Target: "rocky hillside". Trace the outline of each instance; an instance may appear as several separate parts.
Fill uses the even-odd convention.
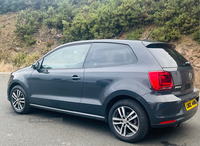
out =
[[[0,58],[4,58],[0,61],[0,72],[10,72],[28,65],[32,63],[41,56],[43,55],[54,48],[60,45],[59,41],[58,40],[62,37],[63,37],[62,31],[59,30],[55,28],[50,29],[47,27],[41,27],[33,36],[33,37],[36,41],[35,45],[27,46],[25,42],[21,41],[19,37],[14,33],[15,27],[15,18],[17,14],[15,13],[8,13],[4,15],[0,15]],[[195,84],[198,89],[200,89],[200,44],[197,42],[193,40],[191,35],[182,35],[182,37],[176,41],[174,42],[170,42],[176,45],[176,50],[184,56],[191,63],[195,70],[195,76],[196,80]],[[145,30],[141,38],[142,39],[146,38],[153,27],[157,27],[155,26],[149,26],[143,29],[145,29]],[[120,38],[121,39],[125,39],[126,37],[126,33],[123,33]]]
[[[196,84],[195,84],[198,89],[200,89],[200,45],[195,41],[191,39],[191,36],[183,36],[177,41],[173,43],[176,45],[176,50],[181,54],[191,63],[195,70],[195,78]]]
[[[62,35],[61,31],[54,28],[50,29],[46,27],[41,27],[33,36],[33,37],[36,41],[36,43],[35,44],[30,46],[20,39],[20,37],[16,35],[15,30],[15,19],[17,14],[15,13],[6,13],[8,14],[0,15],[0,72],[10,72],[19,68],[21,68],[31,64],[45,54],[54,48],[60,45],[58,41],[58,39],[63,36]]]

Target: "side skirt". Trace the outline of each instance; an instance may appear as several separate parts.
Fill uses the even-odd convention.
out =
[[[73,111],[66,110],[62,109],[54,108],[46,106],[39,105],[35,104],[30,104],[31,107],[40,108],[41,109],[45,109],[49,110],[54,111],[65,113],[75,115],[86,117],[94,119],[96,119],[100,120],[105,121],[105,117],[91,114],[84,113]]]

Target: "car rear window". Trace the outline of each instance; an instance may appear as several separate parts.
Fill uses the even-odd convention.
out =
[[[165,47],[163,48],[149,48],[150,51],[162,67],[183,67],[187,65],[187,66],[190,64],[186,64],[187,60],[180,54],[174,49],[170,47]]]

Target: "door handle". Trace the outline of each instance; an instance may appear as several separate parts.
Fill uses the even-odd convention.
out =
[[[76,75],[74,75],[70,78],[73,80],[80,80],[82,78]]]

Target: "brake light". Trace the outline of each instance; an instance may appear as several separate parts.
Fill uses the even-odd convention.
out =
[[[149,77],[153,90],[158,91],[171,90],[173,86],[173,79],[170,73],[168,72],[159,71],[157,72],[149,72]]]

